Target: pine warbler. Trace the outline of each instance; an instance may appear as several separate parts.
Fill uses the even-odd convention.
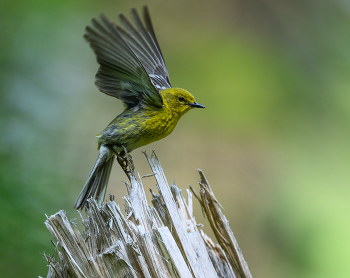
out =
[[[97,136],[99,154],[96,162],[85,184],[74,205],[75,209],[83,209],[87,199],[94,196],[100,205],[104,198],[112,166],[116,156],[125,157],[125,150],[128,152],[166,137],[172,132],[180,118],[192,108],[204,108],[204,106],[196,102],[193,96],[187,90],[171,87],[169,76],[150,18],[148,8],[144,6],[144,24],[135,8],[130,11],[135,27],[130,22],[122,13],[119,17],[123,28],[108,20],[106,16],[100,14],[100,20],[92,19],[92,27],[86,26],[85,38],[95,53],[99,67],[96,77],[95,84],[100,91],[106,94],[122,100],[126,109],[119,115]]]

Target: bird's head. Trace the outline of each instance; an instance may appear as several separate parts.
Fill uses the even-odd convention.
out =
[[[162,96],[164,101],[164,105],[171,110],[181,116],[193,108],[205,108],[204,106],[196,102],[195,99],[192,94],[191,94],[187,91],[183,89],[177,88],[167,88],[169,89],[162,90],[161,93]]]

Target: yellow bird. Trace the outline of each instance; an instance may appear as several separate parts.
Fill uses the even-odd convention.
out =
[[[111,170],[116,155],[120,158],[125,156],[125,150],[128,152],[166,137],[172,132],[180,118],[187,112],[193,108],[205,108],[204,106],[196,102],[194,98],[188,91],[178,88],[172,88],[167,70],[150,18],[148,8],[144,7],[143,13],[144,17],[144,24],[141,20],[136,9],[131,9],[131,15],[135,26],[122,14],[120,14],[121,27],[108,20],[106,16],[100,15],[100,20],[92,19],[92,27],[86,26],[85,38],[95,53],[97,60],[100,66],[96,75],[95,84],[100,91],[123,101],[126,109],[119,115],[97,136],[99,155],[86,183],[75,202],[74,208],[79,209],[83,208],[88,198],[94,197],[100,205],[104,198]]]

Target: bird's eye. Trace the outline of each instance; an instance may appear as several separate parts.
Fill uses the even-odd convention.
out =
[[[182,97],[180,97],[177,99],[181,102],[184,102],[186,100]]]

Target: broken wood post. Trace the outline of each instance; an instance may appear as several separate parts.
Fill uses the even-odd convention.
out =
[[[187,189],[187,201],[175,183],[169,186],[157,156],[153,152],[151,157],[145,154],[157,182],[158,195],[152,192],[152,205],[148,204],[141,178],[131,171],[127,174],[130,182],[126,184],[128,194],[124,197],[126,217],[113,199],[99,207],[94,199],[89,199],[86,211],[86,218],[82,220],[85,228],[83,235],[78,229],[75,223],[69,221],[62,210],[47,218],[45,224],[56,242],[54,255],[44,255],[49,267],[47,278],[70,277],[106,277],[187,278],[248,278],[252,277],[226,218],[223,214],[211,188],[202,171],[198,170],[201,178],[199,195],[191,186],[191,191]],[[215,244],[198,226],[193,215],[192,198],[192,192],[199,201],[207,217],[219,244]]]

